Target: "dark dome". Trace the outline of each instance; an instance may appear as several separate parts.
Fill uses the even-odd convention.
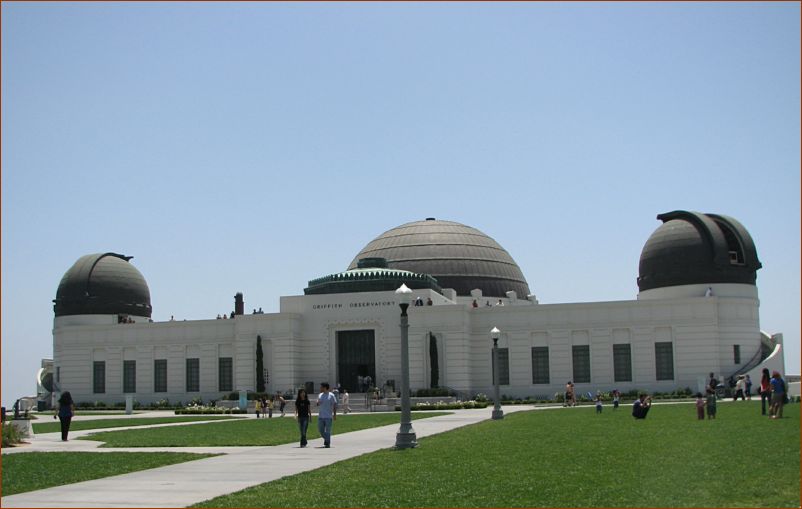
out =
[[[494,240],[477,229],[454,222],[430,219],[408,223],[385,232],[365,246],[353,260],[347,269],[355,269],[360,259],[370,257],[386,258],[388,268],[408,271],[419,274],[429,274],[435,278],[441,288],[454,288],[459,296],[468,296],[473,289],[481,289],[484,296],[503,297],[507,291],[515,291],[520,298],[531,294],[528,285],[519,267],[508,253]]]
[[[758,259],[754,243],[748,231],[736,220],[728,216],[682,211],[675,211],[656,216],[664,223],[650,237],[645,244],[640,258],[638,284],[640,291],[664,287],[693,284],[725,283],[756,284],[756,272],[762,265]]]
[[[144,277],[129,261],[133,257],[112,253],[83,255],[64,275],[59,285],[54,303],[55,316],[94,314],[122,314],[151,317],[152,312],[149,289]]]

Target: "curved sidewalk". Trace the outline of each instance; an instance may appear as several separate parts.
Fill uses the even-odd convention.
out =
[[[3,497],[0,501],[0,506],[4,507],[183,507],[287,476],[316,469],[343,460],[394,446],[398,424],[389,425],[332,436],[332,448],[323,449],[321,439],[312,440],[308,448],[300,449],[297,443],[266,447],[162,448],[103,448],[103,452],[126,451],[217,452],[223,455],[142,471]],[[483,409],[455,411],[451,414],[412,421],[418,439],[490,419],[492,408]],[[77,441],[61,442],[54,432],[52,438],[43,436],[34,440],[30,449],[39,451],[94,450],[98,442]],[[505,413],[534,409],[527,405],[503,407]]]

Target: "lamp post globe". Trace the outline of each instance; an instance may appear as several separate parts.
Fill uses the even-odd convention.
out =
[[[411,407],[409,389],[409,376],[408,331],[409,327],[407,311],[412,299],[412,291],[404,283],[395,291],[401,311],[400,322],[401,344],[401,419],[400,428],[397,434],[395,446],[398,449],[404,449],[413,448],[417,446],[416,434],[411,423]]]
[[[494,395],[494,408],[492,412],[492,420],[498,420],[503,419],[503,411],[501,410],[499,385],[500,381],[500,371],[498,351],[498,339],[500,338],[501,332],[495,325],[490,331],[490,335],[493,342],[492,352],[493,350],[493,373]]]

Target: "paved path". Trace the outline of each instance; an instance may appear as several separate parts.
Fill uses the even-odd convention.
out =
[[[332,436],[332,448],[322,448],[322,439],[313,440],[306,449],[299,448],[297,443],[266,447],[110,448],[95,449],[101,443],[82,440],[60,441],[60,433],[37,434],[28,447],[14,448],[14,452],[39,451],[89,451],[102,452],[129,451],[216,452],[224,455],[122,475],[3,497],[0,501],[0,506],[5,507],[185,507],[208,499],[295,474],[316,469],[343,460],[394,446],[398,424],[394,424]],[[412,421],[418,439],[490,419],[492,407],[476,410],[460,410],[448,415]],[[502,407],[506,413],[533,409],[528,405]],[[71,432],[71,436],[80,436],[94,431]]]

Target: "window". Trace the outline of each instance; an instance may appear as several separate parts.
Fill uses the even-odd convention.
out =
[[[589,345],[574,345],[572,348],[573,374],[573,382],[578,383],[590,383],[591,379],[590,366],[590,358]]]
[[[123,393],[136,393],[136,361],[132,360],[124,360],[123,363]]]
[[[508,348],[498,348],[499,366],[499,385],[509,385],[509,355]],[[493,352],[491,349],[491,358],[492,374],[493,378],[492,382],[495,383],[495,361],[493,357]]]
[[[56,381],[60,383],[60,366],[56,368]]]
[[[105,361],[93,361],[93,393],[105,393]]]
[[[233,391],[233,362],[231,357],[221,357],[218,364],[219,368],[219,391]]]
[[[673,347],[671,342],[655,342],[655,354],[656,380],[674,380],[673,352]]]
[[[199,358],[188,358],[186,361],[186,392],[199,392]]]
[[[167,392],[167,359],[155,359],[154,362],[154,392]]]
[[[532,384],[550,384],[549,369],[549,351],[548,347],[533,347],[531,352],[532,358]]]
[[[741,364],[740,345],[733,345],[733,349],[734,363],[736,364]]]
[[[631,344],[613,344],[614,381],[619,382],[632,382],[631,356]]]

